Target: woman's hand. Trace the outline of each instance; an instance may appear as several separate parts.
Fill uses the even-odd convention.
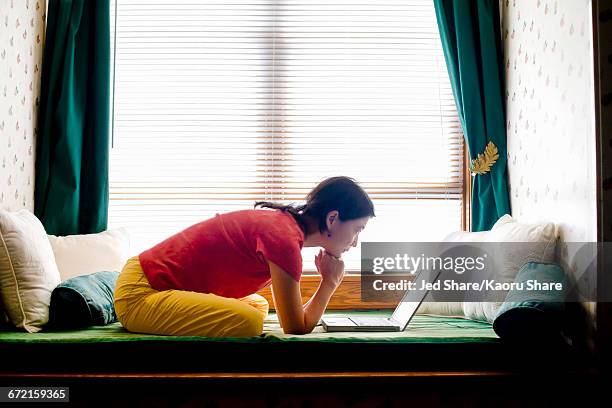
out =
[[[327,285],[335,290],[340,284],[344,275],[344,261],[340,258],[338,258],[330,254],[326,251],[320,250],[319,254],[315,256],[315,264],[319,273],[322,278],[322,283]]]

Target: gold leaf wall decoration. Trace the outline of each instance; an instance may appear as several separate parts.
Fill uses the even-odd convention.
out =
[[[489,141],[483,153],[478,154],[477,158],[471,161],[471,172],[472,176],[485,174],[490,171],[492,165],[496,162],[499,157],[498,150],[496,146],[490,141]]]

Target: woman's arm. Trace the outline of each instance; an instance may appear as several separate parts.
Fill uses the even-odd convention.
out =
[[[327,306],[331,297],[341,281],[344,270],[344,265],[342,261],[329,255],[318,255],[316,264],[319,269],[326,268],[322,275],[322,279],[316,292],[306,304],[302,306],[302,300],[299,282],[295,281],[290,275],[277,265],[269,261],[270,271],[272,279],[272,294],[277,315],[285,333],[290,334],[303,334],[310,333],[319,321]]]

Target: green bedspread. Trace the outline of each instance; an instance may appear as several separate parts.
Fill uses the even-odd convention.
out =
[[[305,341],[312,342],[357,342],[380,343],[396,342],[407,343],[462,343],[495,342],[501,341],[493,330],[491,324],[453,317],[449,317],[422,315],[415,316],[405,332],[373,333],[325,333],[321,327],[317,326],[313,332],[307,335],[285,335],[279,325],[277,317],[274,313],[270,313],[264,324],[264,332],[260,337],[242,338],[231,338],[217,339],[195,336],[182,337],[178,336],[167,336],[140,334],[127,332],[120,323],[74,331],[29,333],[21,332],[0,332],[0,342],[15,343],[82,343],[105,342],[154,341],[191,342],[244,342],[248,343]],[[353,311],[351,312],[328,312],[327,315],[340,316],[347,314],[365,314],[378,313],[387,314],[391,312]]]

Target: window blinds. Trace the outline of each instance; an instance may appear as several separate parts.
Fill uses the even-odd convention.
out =
[[[256,199],[301,204],[308,191],[327,176],[344,175],[355,178],[372,197],[377,215],[360,236],[360,241],[435,241],[461,228],[463,138],[443,57],[432,0],[339,1],[273,0],[222,1],[218,0],[118,0],[111,4],[115,51],[114,68],[113,145],[111,155],[109,227],[127,226],[132,234],[132,251],[136,253],[195,223],[219,213],[252,207]],[[360,248],[345,253],[346,270],[360,270]],[[305,270],[314,270],[314,247],[303,250]]]

